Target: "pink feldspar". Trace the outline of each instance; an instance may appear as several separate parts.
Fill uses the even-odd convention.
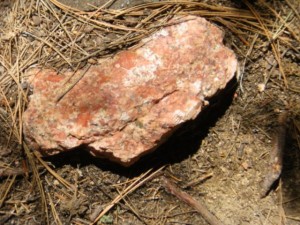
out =
[[[124,165],[129,165],[135,162],[140,156],[152,151],[162,143],[183,123],[196,117],[202,109],[206,99],[214,95],[219,89],[223,88],[234,75],[237,67],[237,61],[233,52],[222,44],[223,34],[219,28],[200,17],[189,16],[181,18],[174,18],[178,23],[164,28],[143,41],[144,45],[134,50],[124,51],[98,65],[91,66],[80,81],[58,102],[56,102],[57,96],[73,74],[70,72],[58,73],[53,70],[45,69],[35,69],[30,71],[33,90],[28,108],[25,112],[23,117],[25,138],[30,147],[39,151],[44,155],[52,155],[64,151],[68,151],[76,147],[81,146],[95,156],[108,158]]]

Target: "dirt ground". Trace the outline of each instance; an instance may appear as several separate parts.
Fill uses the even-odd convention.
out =
[[[107,212],[94,224],[177,224],[199,225],[208,223],[195,209],[167,191],[162,180],[168,178],[179,188],[201,203],[225,225],[268,224],[295,225],[300,224],[300,71],[299,63],[300,53],[300,5],[298,0],[281,1],[271,0],[266,2],[276,12],[277,16],[258,0],[250,4],[271,22],[268,28],[272,35],[273,40],[269,40],[264,34],[250,31],[237,34],[235,30],[225,26],[218,16],[207,16],[207,18],[222,28],[225,33],[224,43],[236,52],[240,65],[241,72],[218,96],[211,100],[210,106],[203,111],[196,120],[188,123],[154,153],[146,156],[133,166],[125,168],[101,159],[94,158],[81,149],[77,149],[68,153],[41,159],[26,150],[22,143],[21,113],[26,107],[26,101],[19,89],[23,89],[27,96],[30,92],[22,76],[15,76],[11,71],[22,74],[32,65],[52,66],[59,70],[68,67],[53,48],[55,41],[60,43],[60,32],[53,28],[53,43],[44,31],[59,24],[54,15],[60,18],[70,30],[82,22],[70,14],[64,13],[49,0],[15,1],[6,0],[0,2],[0,99],[0,224],[91,224],[101,212]],[[285,143],[283,150],[283,168],[281,176],[274,184],[266,197],[261,197],[263,192],[262,183],[270,170],[270,154],[276,146],[276,137],[281,138],[278,133],[278,129],[282,128],[278,118],[283,112],[287,112]],[[115,38],[122,35],[118,33],[108,34],[106,30],[88,29],[81,31],[86,34],[77,45],[87,52],[100,45],[112,46],[110,52],[99,50],[93,56],[83,59],[84,63],[92,63],[98,57],[111,54],[135,44],[134,41],[121,46],[109,44],[107,39],[97,41],[99,37]],[[250,12],[245,1],[232,1],[213,0],[204,2],[212,5],[232,7]],[[279,51],[280,65],[274,54],[273,45]],[[84,58],[84,53],[73,56],[74,61]],[[92,40],[87,37],[98,34]],[[36,166],[36,173],[32,166],[33,162]],[[156,170],[161,171],[152,177]],[[135,183],[142,182],[134,188]],[[41,43],[46,45],[41,49]]]

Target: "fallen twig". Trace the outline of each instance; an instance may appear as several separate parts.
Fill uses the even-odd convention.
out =
[[[26,173],[27,172],[20,168],[13,169],[9,168],[1,168],[0,171],[0,178],[11,176],[17,175],[15,176],[21,175],[25,175]]]
[[[223,223],[216,217],[201,203],[197,201],[191,196],[185,192],[176,187],[170,180],[165,177],[163,177],[162,182],[162,184],[166,190],[195,209],[196,209],[209,224],[214,225],[222,225]]]
[[[201,182],[202,182],[207,179],[211,178],[213,175],[212,171],[211,173],[207,174],[206,174],[191,181],[185,185],[184,184],[183,188],[187,188],[198,184]]]
[[[261,197],[263,197],[267,196],[271,189],[273,185],[279,178],[281,174],[282,170],[282,162],[283,154],[285,143],[286,130],[287,112],[284,112],[279,115],[278,122],[279,125],[278,130],[274,139],[273,142],[274,143],[270,153],[270,163],[268,168],[268,172],[263,182],[262,187],[262,192]]]

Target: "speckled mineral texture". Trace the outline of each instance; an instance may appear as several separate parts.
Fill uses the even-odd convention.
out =
[[[143,41],[145,45],[135,50],[124,51],[98,65],[91,66],[80,81],[58,102],[54,102],[66,83],[73,74],[69,72],[59,74],[52,70],[43,69],[30,71],[33,90],[28,108],[23,116],[25,137],[28,144],[34,149],[38,150],[44,155],[51,155],[81,146],[95,156],[108,158],[126,166],[132,164],[141,156],[152,151],[162,143],[183,123],[194,118],[199,114],[207,99],[215,94],[219,89],[224,88],[227,83],[234,75],[237,65],[237,61],[233,52],[222,44],[223,35],[220,29],[202,18],[190,16],[189,17],[172,19],[180,22],[164,28]]]

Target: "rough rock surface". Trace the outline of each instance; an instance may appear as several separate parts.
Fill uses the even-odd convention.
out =
[[[234,75],[237,65],[237,61],[233,52],[222,44],[223,35],[220,29],[202,18],[191,16],[175,19],[182,22],[164,28],[143,41],[145,45],[135,50],[124,51],[98,65],[92,66],[88,69],[84,76],[59,102],[55,102],[58,94],[73,74],[69,72],[59,74],[52,70],[38,69],[31,71],[32,77],[31,82],[33,93],[30,98],[30,103],[23,117],[25,138],[28,144],[33,148],[40,151],[44,155],[51,155],[81,146],[88,150],[93,155],[107,158],[125,165],[129,165],[136,161],[141,155],[152,151],[168,138],[183,122],[193,119],[199,114],[207,99],[215,94],[217,90],[224,88],[227,83]]]

